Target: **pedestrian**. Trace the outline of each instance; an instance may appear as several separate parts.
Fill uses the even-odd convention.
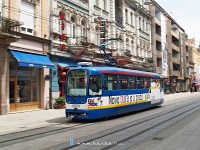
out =
[[[192,93],[197,92],[197,88],[196,85],[197,83],[196,76],[193,76],[191,79],[191,85],[190,92]]]

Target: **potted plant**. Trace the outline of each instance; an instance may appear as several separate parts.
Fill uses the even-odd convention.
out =
[[[54,108],[59,109],[64,109],[65,107],[66,100],[65,97],[60,97],[56,99],[55,100]]]

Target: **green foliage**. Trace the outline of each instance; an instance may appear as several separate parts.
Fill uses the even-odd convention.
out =
[[[65,108],[65,104],[66,100],[65,97],[60,97],[56,99],[55,98],[55,102],[53,106],[55,109],[64,109]]]
[[[65,97],[60,97],[56,99],[56,103],[61,104],[65,104],[66,100]]]

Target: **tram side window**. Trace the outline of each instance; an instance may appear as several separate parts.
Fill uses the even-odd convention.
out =
[[[130,76],[129,81],[129,89],[136,89],[136,80],[134,76]]]
[[[150,88],[150,78],[145,77],[144,80],[144,88]]]
[[[91,75],[90,77],[89,84],[89,95],[101,95],[102,93],[102,77],[100,76],[95,75]]]
[[[143,77],[137,77],[137,89],[143,89],[144,87]]]
[[[117,76],[115,75],[104,75],[104,90],[114,90],[118,89],[117,78]]]
[[[122,75],[120,75],[119,78],[120,89],[128,89],[128,76]]]

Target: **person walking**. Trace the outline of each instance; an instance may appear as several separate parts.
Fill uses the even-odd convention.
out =
[[[190,92],[192,93],[197,92],[196,84],[197,84],[196,76],[193,76],[192,79],[191,87]]]

